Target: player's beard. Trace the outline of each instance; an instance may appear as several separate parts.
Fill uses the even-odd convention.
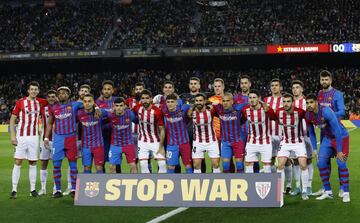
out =
[[[199,111],[203,109],[205,105],[201,104],[197,104],[195,105],[196,107]]]
[[[135,99],[136,101],[140,101],[141,97],[141,93],[136,93],[135,95]]]
[[[322,85],[324,90],[326,90],[331,86],[325,83],[323,84]]]
[[[145,109],[149,108],[150,104],[151,103],[143,103],[144,108],[147,108]]]

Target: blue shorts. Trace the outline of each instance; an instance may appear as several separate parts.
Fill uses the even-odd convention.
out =
[[[54,134],[53,143],[53,149],[54,147],[53,154],[53,160],[55,161],[62,160],[66,157],[70,161],[76,161],[78,157],[77,154],[78,154],[77,149],[76,139],[76,135],[75,133],[73,134],[62,135]]]
[[[124,153],[126,157],[128,163],[135,163],[136,159],[136,150],[134,145],[132,144],[128,144],[130,145],[122,146],[118,146],[112,145],[110,146],[109,157],[109,163],[112,165],[121,165],[122,161],[122,154]]]
[[[193,164],[192,163],[192,157],[191,148],[189,143],[184,143],[186,144],[176,145],[168,145],[166,151],[166,156],[168,165],[172,166],[176,166],[179,165],[179,156],[181,156],[182,161],[185,166]]]
[[[221,150],[221,157],[227,159],[231,159],[233,155],[236,159],[243,159],[244,157],[245,150],[243,141],[240,140],[239,142],[235,142],[229,143],[231,142],[226,142],[222,141],[221,144],[222,145]]]
[[[87,147],[82,148],[82,160],[83,166],[92,166],[92,163],[93,159],[96,166],[100,166],[104,165],[104,149],[101,145],[100,147],[91,148]]]

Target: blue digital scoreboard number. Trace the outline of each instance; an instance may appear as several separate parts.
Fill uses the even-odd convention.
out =
[[[360,52],[360,44],[352,43],[344,43],[340,44],[332,44],[332,52],[337,53],[355,53]]]

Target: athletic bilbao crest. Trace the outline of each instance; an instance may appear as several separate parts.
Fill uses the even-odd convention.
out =
[[[97,196],[99,193],[99,182],[86,182],[86,186],[84,192],[85,190],[85,195],[92,198]]]
[[[257,182],[255,183],[256,191],[258,195],[261,199],[265,199],[269,193],[271,188],[271,182]]]

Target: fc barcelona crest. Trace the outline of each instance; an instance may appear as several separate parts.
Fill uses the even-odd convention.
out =
[[[86,196],[91,197],[91,198],[96,197],[99,193],[99,182],[86,182],[86,186],[84,191]]]
[[[72,107],[71,106],[67,106],[66,109],[70,111],[71,109],[72,111]]]
[[[258,195],[261,199],[265,199],[269,193],[271,188],[271,182],[256,182],[255,185],[256,191]]]

